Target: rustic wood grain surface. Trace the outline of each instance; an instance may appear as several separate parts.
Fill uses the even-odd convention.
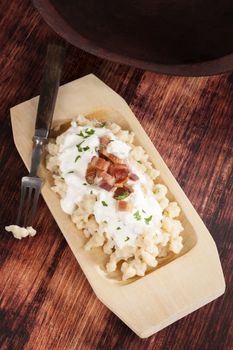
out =
[[[43,200],[40,201],[37,219],[38,235],[33,238],[17,241],[4,231],[4,225],[12,223],[17,211],[19,200],[19,186],[21,177],[26,174],[26,170],[14,146],[9,117],[9,108],[38,94],[47,42],[55,36],[28,0],[17,0],[11,1],[1,0],[0,5],[0,91],[1,145],[0,150],[1,172],[0,201],[1,205],[0,276],[0,349],[27,350],[120,349],[135,350],[139,349],[174,350],[229,350],[233,348],[232,329],[233,312],[232,307],[232,202],[233,92],[233,73],[220,76],[193,78],[171,77],[156,74],[114,63],[95,57],[71,46],[68,46],[62,84],[92,72],[125,98],[209,229],[218,247],[227,286],[224,296],[211,303],[147,339],[141,340],[96,298]]]

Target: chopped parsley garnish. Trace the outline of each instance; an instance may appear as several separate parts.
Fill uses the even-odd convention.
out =
[[[104,201],[101,202],[103,206],[107,207],[109,205]]]
[[[85,137],[85,136],[81,130],[79,134],[76,135],[83,137]]]
[[[128,236],[125,238],[125,242],[127,242],[130,238]]]
[[[94,134],[95,133],[94,129],[85,129],[85,133],[88,135],[84,137],[88,137]]]
[[[81,152],[86,151],[90,149],[90,147],[88,146],[83,147],[81,146],[84,141],[81,142],[75,146],[77,147],[79,152]]]
[[[117,230],[121,230],[121,227],[117,227]]]
[[[93,194],[93,191],[91,189],[90,194]]]
[[[79,152],[82,152],[83,150],[81,146],[84,141],[81,142],[75,146],[77,147]]]
[[[107,222],[108,221],[104,220],[103,223],[107,224]]]
[[[142,164],[141,160],[137,160],[138,163],[141,164]]]
[[[149,225],[149,224],[152,219],[152,215],[147,218],[144,218],[146,224]]]
[[[69,171],[68,174],[73,173],[75,172],[73,171]]]
[[[86,184],[88,183],[83,183],[84,186],[88,185]]]
[[[106,123],[104,121],[103,123],[99,123],[98,126],[100,128],[101,128],[105,127]]]
[[[141,220],[141,216],[139,210],[138,210],[133,214],[134,218],[138,221]]]
[[[75,158],[75,162],[78,162],[76,161],[82,157],[79,155]]]
[[[143,211],[141,212],[146,213],[144,209],[141,210]]]
[[[64,180],[64,177],[61,177],[62,180]]]
[[[122,200],[128,197],[129,195],[130,194],[126,192],[120,195],[115,197],[116,200]]]
[[[84,134],[83,131],[80,131],[80,133],[76,135],[83,137],[83,138],[87,138],[95,133],[94,129],[90,129],[86,128],[84,131]]]

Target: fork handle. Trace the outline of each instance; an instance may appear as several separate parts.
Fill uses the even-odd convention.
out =
[[[41,138],[46,142],[52,122],[53,115],[59,86],[64,57],[65,50],[64,45],[56,43],[50,43],[48,46],[47,51],[44,72],[43,78],[42,79],[41,90],[38,107],[35,128],[35,138]]]
[[[38,107],[35,128],[35,133],[33,138],[34,144],[32,154],[31,167],[30,172],[30,176],[37,176],[37,173],[41,158],[44,144],[47,140],[52,121],[60,80],[65,50],[64,46],[62,44],[52,43],[48,45],[45,65],[43,78],[42,81],[41,90]]]
[[[35,177],[33,176],[37,176],[38,169],[40,164],[41,156],[42,156],[43,148],[44,143],[45,143],[43,139],[37,138],[34,137],[34,145],[32,153],[31,166],[30,172],[29,175]]]

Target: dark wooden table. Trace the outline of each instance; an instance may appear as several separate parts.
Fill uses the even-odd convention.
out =
[[[9,117],[9,108],[38,94],[47,42],[55,36],[28,0],[17,0],[11,1],[1,0],[0,5],[0,91],[1,145],[0,150],[1,174],[0,199],[1,203],[0,278],[0,348],[14,350],[26,349],[33,350],[115,349],[198,350],[228,350],[232,349],[232,251],[232,205],[233,89],[233,73],[220,76],[193,78],[171,77],[156,74],[114,63],[95,57],[69,45],[68,47],[62,84],[92,72],[123,96],[131,107],[211,232],[218,248],[226,280],[227,286],[225,294],[220,298],[151,337],[145,340],[141,340],[96,298],[43,200],[39,203],[37,226],[39,234],[35,237],[18,241],[4,231],[4,225],[12,223],[17,211],[19,200],[19,186],[21,177],[26,174],[26,170],[14,146]]]

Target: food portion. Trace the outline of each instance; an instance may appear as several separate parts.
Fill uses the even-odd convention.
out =
[[[26,227],[21,227],[17,225],[8,225],[10,226],[6,226],[5,229],[7,232],[11,232],[16,239],[20,239],[24,238],[28,236],[32,236],[32,237],[36,235],[36,230],[31,227],[31,226],[24,228]]]
[[[77,228],[82,230],[88,240],[84,248],[88,250],[98,247],[102,247],[105,254],[109,256],[105,271],[110,273],[119,268],[122,273],[122,279],[126,280],[135,276],[144,276],[147,271],[156,267],[162,257],[166,256],[171,252],[178,254],[183,246],[181,233],[183,229],[181,222],[177,218],[181,212],[176,202],[169,202],[167,196],[167,189],[159,180],[159,171],[153,167],[142,147],[133,144],[134,136],[132,132],[120,128],[117,124],[109,122],[103,123],[79,115],[76,121],[72,121],[68,129],[47,145],[47,169],[53,173],[54,183],[52,189],[60,195],[60,202],[62,210],[70,216]]]

